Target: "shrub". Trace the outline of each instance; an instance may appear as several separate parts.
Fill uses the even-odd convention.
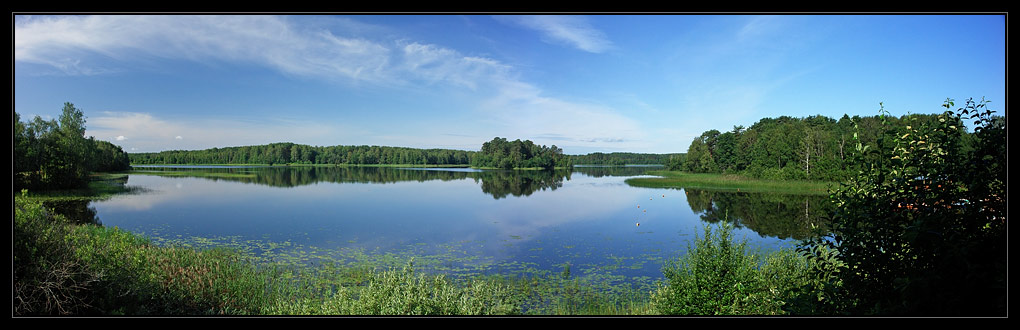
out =
[[[791,250],[781,250],[767,254],[751,253],[748,249],[746,239],[735,243],[731,237],[733,229],[728,223],[724,223],[714,234],[710,226],[706,226],[704,236],[696,239],[693,247],[689,246],[687,254],[668,263],[662,270],[667,280],[665,284],[660,284],[658,290],[652,294],[652,304],[659,313],[673,315],[768,315],[783,314],[782,308],[789,290],[802,284],[806,279],[807,263]]]
[[[15,198],[15,212],[13,241],[13,307],[15,315],[60,315],[77,313],[87,306],[88,289],[92,283],[98,280],[99,275],[90,271],[75,258],[73,245],[64,239],[70,230],[69,221],[63,216],[54,214],[39,202],[27,200],[23,190],[22,197]]]
[[[956,112],[948,111],[955,103],[947,99],[944,114],[930,117],[910,116],[903,127],[895,128],[883,122],[886,132],[879,137],[879,148],[869,149],[858,140],[849,163],[856,172],[832,196],[836,206],[831,236],[805,243],[805,251],[825,266],[813,271],[828,282],[809,301],[814,302],[795,312],[861,315],[934,315],[947,316],[1006,315],[1006,193],[1005,189],[1006,147],[1005,122],[992,117],[984,102],[970,101]],[[974,119],[975,133],[964,135],[963,119]],[[835,249],[834,258],[816,252]]]

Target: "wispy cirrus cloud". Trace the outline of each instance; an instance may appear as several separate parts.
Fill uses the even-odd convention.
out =
[[[357,34],[371,28],[363,24],[356,29],[343,29],[356,23],[346,19],[337,25],[311,24],[289,17],[267,16],[116,16],[95,16],[18,17],[15,23],[15,61],[53,66],[68,75],[99,74],[129,67],[134,63],[145,65],[163,59],[192,61],[202,63],[242,63],[269,68],[284,74],[333,81],[340,80],[357,84],[366,83],[386,88],[409,89],[435,87],[469,91],[473,104],[464,105],[478,115],[470,126],[484,127],[464,135],[481,135],[482,141],[490,139],[494,131],[503,136],[524,138],[535,137],[538,143],[563,142],[592,147],[604,142],[637,141],[641,139],[637,123],[617,110],[603,106],[570,101],[546,94],[540,87],[521,79],[513,67],[492,58],[470,54],[438,45],[393,37],[375,37]],[[170,148],[201,148],[300,140],[317,132],[321,135],[332,134],[320,123],[301,123],[312,129],[306,130],[297,125],[257,125],[241,121],[222,120],[193,123],[129,111],[107,114],[90,118],[90,134],[102,139],[131,138],[118,141],[140,150],[160,150]],[[524,26],[542,31],[549,38],[586,51],[599,52],[609,49],[612,45],[582,17],[562,16],[524,16],[513,19]],[[543,142],[541,137],[550,132],[558,133],[558,138]],[[464,144],[470,137],[454,141],[436,141],[446,144]],[[421,140],[393,144],[420,145]],[[267,139],[265,132],[274,132],[275,140]],[[479,143],[476,136],[470,143]]]
[[[304,29],[291,23],[284,17],[255,15],[251,16],[200,16],[112,15],[108,16],[65,16],[27,17],[15,21],[15,61],[49,65],[71,74],[98,74],[115,70],[111,66],[150,59],[181,59],[202,62],[218,61],[229,62],[243,62],[270,67],[285,73],[305,76],[344,77],[361,80],[380,81],[388,79],[385,70],[389,49],[367,39],[338,36],[327,30],[310,28]]]
[[[603,32],[593,27],[585,17],[581,16],[537,15],[525,15],[523,16],[493,16],[500,22],[513,24],[541,32],[543,41],[550,43],[564,44],[590,53],[601,53],[612,49],[613,45]]]

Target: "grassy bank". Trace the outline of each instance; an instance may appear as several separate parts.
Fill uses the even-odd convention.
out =
[[[838,187],[838,183],[832,182],[808,181],[777,181],[756,179],[732,174],[720,174],[692,173],[676,171],[648,171],[647,174],[661,176],[657,178],[632,178],[625,181],[629,185],[638,187],[657,188],[693,188],[709,190],[717,190],[751,192],[769,192],[826,195],[830,189]]]

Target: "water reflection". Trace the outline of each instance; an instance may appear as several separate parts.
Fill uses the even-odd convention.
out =
[[[536,191],[549,189],[553,191],[563,186],[564,179],[570,180],[571,171],[567,170],[557,170],[553,171],[491,171],[479,172],[474,178],[476,182],[481,182],[481,187],[483,192],[492,196],[496,199],[500,199],[510,195],[516,197],[529,196]]]
[[[513,171],[501,170],[483,171],[467,169],[437,169],[368,167],[140,167],[134,174],[147,174],[163,176],[179,176],[198,177],[215,181],[222,180],[280,187],[297,187],[321,182],[344,183],[365,183],[382,184],[413,181],[421,182],[437,180],[444,181],[471,179],[481,183],[482,191],[496,199],[506,198],[509,194],[516,197],[529,196],[536,191],[549,189],[554,190],[562,186],[564,180],[570,180],[571,170],[533,171]]]
[[[139,167],[135,173],[163,176],[180,176],[193,177],[216,181],[220,180],[289,188],[309,185],[321,182],[387,184],[403,182],[449,181],[473,179],[481,188],[482,192],[497,200],[509,197],[527,197],[538,191],[554,191],[563,187],[565,181],[571,180],[572,173],[580,173],[589,178],[638,176],[662,166],[577,166],[572,170],[526,171],[425,168],[344,167]],[[831,204],[825,196],[792,195],[786,194],[716,191],[685,188],[686,202],[703,222],[714,223],[727,219],[739,227],[746,227],[765,237],[800,240],[816,235],[818,231],[825,230],[828,223],[827,216],[832,210]]]
[[[56,213],[64,216],[73,223],[78,224],[102,224],[97,216],[97,211],[95,207],[90,207],[90,200],[50,200],[42,202],[44,206],[51,209]]]
[[[826,196],[808,195],[795,195],[767,193],[730,192],[693,189],[685,189],[688,204],[693,212],[698,213],[703,221],[714,223],[728,219],[736,225],[749,228],[764,237],[769,236],[785,239],[794,239],[799,240],[809,238],[826,229],[829,222],[827,215],[834,209]]]
[[[662,170],[664,167],[660,165],[641,165],[619,166],[592,166],[576,165],[573,170],[575,172],[584,174],[591,177],[616,176],[635,176],[644,175],[646,171],[653,170]]]
[[[230,239],[257,247],[270,256],[282,245],[308,246],[317,251],[348,251],[354,249],[380,254],[395,253],[429,254],[465,258],[464,263],[538,264],[543,269],[561,269],[564,262],[574,265],[576,271],[609,269],[628,276],[661,276],[661,261],[684,251],[689,240],[699,233],[704,224],[728,218],[750,235],[751,244],[772,248],[810,235],[810,224],[821,225],[817,218],[826,211],[823,200],[813,197],[683,190],[630,187],[624,183],[626,177],[640,175],[652,167],[578,167],[573,171],[520,171],[453,169],[414,169],[366,167],[270,167],[170,168],[140,167],[130,174],[130,185],[147,188],[145,194],[120,195],[96,204],[104,224],[167,239],[194,237]]]

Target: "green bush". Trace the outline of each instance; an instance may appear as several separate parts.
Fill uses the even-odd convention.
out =
[[[944,113],[937,116],[908,116],[901,128],[884,122],[876,149],[856,139],[849,163],[856,172],[832,196],[836,206],[831,236],[806,243],[805,251],[825,266],[816,269],[817,278],[826,281],[820,291],[808,292],[810,304],[795,305],[797,313],[868,315],[1006,316],[1006,148],[1005,121],[992,116],[985,103],[968,100],[965,107],[950,111],[954,101],[946,100]],[[963,120],[974,119],[974,134],[966,134]],[[837,251],[825,257],[816,251]]]
[[[68,219],[43,207],[42,203],[17,196],[15,200],[15,213],[13,239],[13,311],[15,315],[62,315],[80,313],[87,305],[88,291],[91,285],[98,280],[99,274],[89,271],[85,265],[75,258],[74,246],[64,239],[71,229]]]
[[[687,254],[668,263],[662,270],[667,280],[665,284],[660,284],[658,290],[652,294],[652,304],[659,313],[671,315],[769,315],[784,314],[782,307],[791,289],[805,284],[808,265],[805,260],[793,251],[784,250],[763,254],[749,252],[746,240],[736,242],[731,238],[733,230],[729,223],[724,223],[714,234],[710,226],[706,226],[704,236],[696,239],[693,247],[689,246]]]

